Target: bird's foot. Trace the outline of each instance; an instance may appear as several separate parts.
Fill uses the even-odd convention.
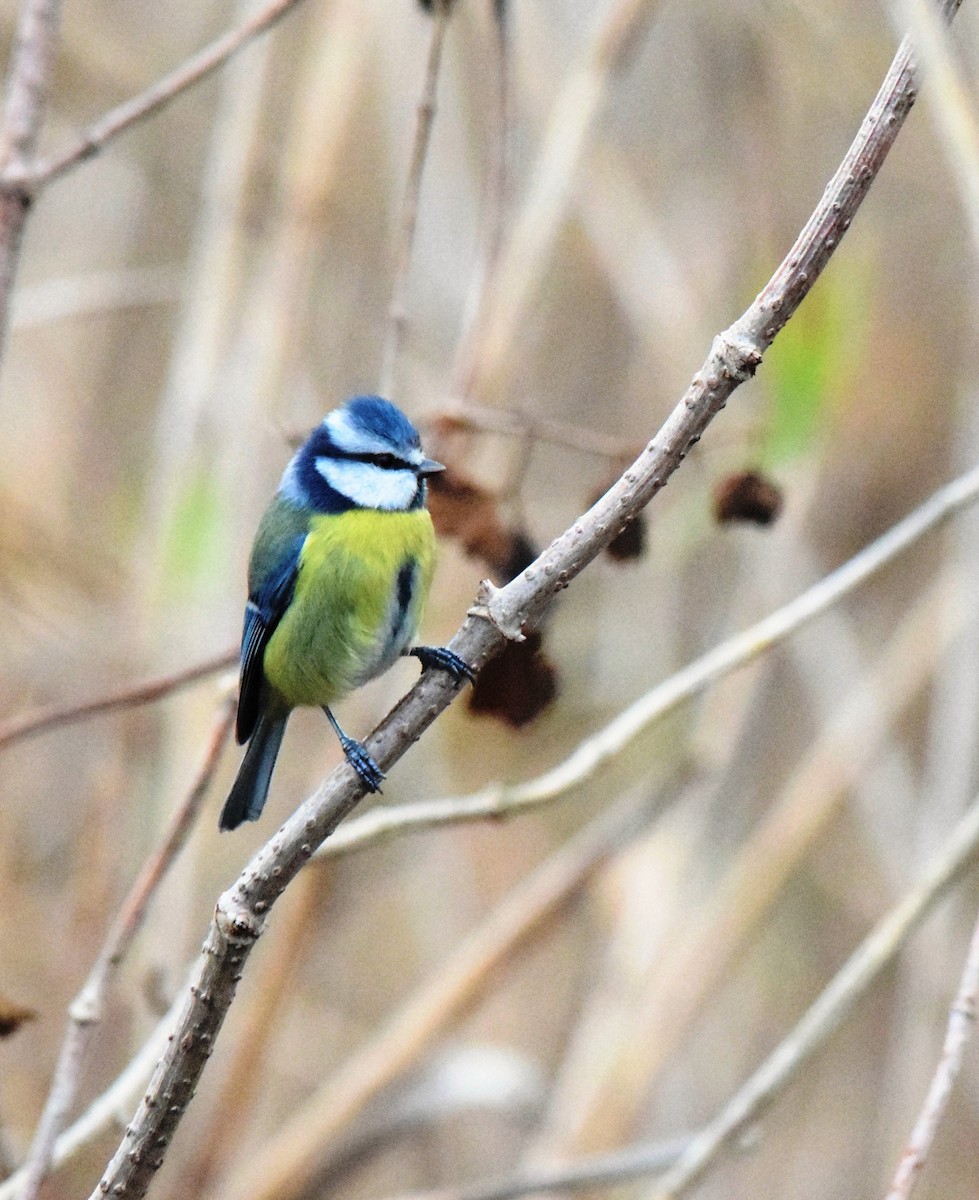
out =
[[[374,793],[382,793],[381,784],[385,778],[384,773],[360,742],[344,734],[340,736],[341,745],[347,760],[369,792]]]
[[[415,646],[407,653],[418,658],[422,664],[423,669],[437,669],[445,671],[450,674],[456,682],[467,681],[474,684],[476,676],[474,670],[460,657],[452,651],[445,647],[431,646]]]

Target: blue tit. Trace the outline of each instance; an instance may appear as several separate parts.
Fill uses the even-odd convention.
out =
[[[220,829],[232,829],[261,815],[288,717],[295,706],[321,706],[337,734],[348,761],[368,791],[379,791],[384,775],[362,745],[345,734],[329,708],[336,700],[388,669],[400,655],[415,654],[426,668],[446,669],[455,679],[474,679],[470,667],[447,648],[412,645],[432,579],[436,540],[426,502],[426,477],[444,468],[423,455],[418,432],[399,409],[380,397],[357,397],[327,415],[288,464],[276,493],[260,523],[250,559],[242,645],[237,740],[249,744],[220,818]]]

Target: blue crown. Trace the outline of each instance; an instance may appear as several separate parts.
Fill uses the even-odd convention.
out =
[[[378,396],[369,395],[354,397],[341,407],[346,412],[351,426],[372,438],[382,438],[393,446],[412,448],[420,446],[420,437],[418,432],[400,409],[390,402]]]

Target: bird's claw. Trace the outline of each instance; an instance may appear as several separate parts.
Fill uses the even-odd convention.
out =
[[[456,682],[467,681],[474,684],[476,676],[474,670],[462,658],[446,647],[430,646],[416,646],[408,652],[419,659],[424,669],[437,669],[445,671],[450,674]]]
[[[341,739],[341,745],[347,760],[367,790],[372,793],[381,793],[381,784],[386,776],[361,743],[345,735]]]

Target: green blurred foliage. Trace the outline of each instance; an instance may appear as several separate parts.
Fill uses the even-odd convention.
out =
[[[213,582],[215,567],[224,563],[226,558],[224,539],[227,529],[227,495],[215,475],[204,466],[198,466],[186,473],[181,483],[182,489],[164,535],[161,568],[163,598],[184,595],[187,589],[203,581]]]
[[[768,415],[762,439],[761,461],[767,467],[781,467],[799,457],[818,453],[828,434],[829,425],[838,406],[845,403],[858,366],[864,356],[870,323],[873,283],[871,261],[852,255],[840,255],[831,263],[768,351],[761,376],[768,396]]]

